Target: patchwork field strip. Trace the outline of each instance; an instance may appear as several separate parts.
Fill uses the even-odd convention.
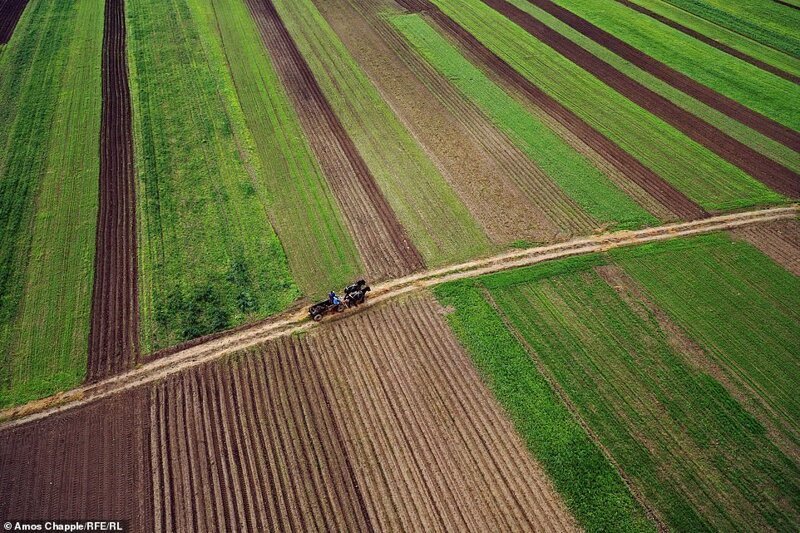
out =
[[[377,185],[370,171],[319,87],[311,71],[270,0],[248,0],[248,4],[260,29],[266,47],[270,53],[275,67],[295,104],[295,109],[341,208],[371,278],[381,280],[408,274],[424,267],[424,262]]]
[[[550,242],[572,233],[590,232],[597,224],[555,186],[550,179],[503,135],[472,105],[459,94],[448,80],[440,76],[419,57],[386,21],[386,15],[397,8],[390,2],[366,3],[347,0],[316,2],[316,6],[404,124],[430,155],[471,213],[480,223],[493,242],[506,243],[521,239],[539,242]]]
[[[28,3],[28,0],[0,0],[0,45],[8,43],[12,36],[18,21]]]
[[[503,0],[483,0],[485,4],[502,14],[532,35],[627,98],[686,135],[779,193],[792,197],[800,197],[800,176],[759,153],[699,118],[617,70],[604,61],[596,57],[517,7]],[[800,150],[800,137],[793,131],[789,138],[780,140],[795,150]]]
[[[685,74],[657,60],[569,10],[549,0],[531,0],[532,4],[538,7],[624,59],[688,95],[776,141],[796,151],[800,151],[800,134],[789,128],[696,81]],[[490,0],[491,3],[504,6],[511,5],[505,0]]]
[[[500,76],[505,82],[525,96],[534,104],[570,130],[582,141],[602,156],[627,177],[682,219],[690,220],[706,217],[708,213],[668,182],[636,159],[618,145],[600,133],[578,116],[528,80],[502,59],[485,46],[476,38],[442,12],[439,8],[427,0],[398,0],[398,4],[410,11],[424,14],[432,20],[453,39],[481,65]]]
[[[124,0],[106,0],[102,68],[102,105],[100,147],[99,206],[97,227],[94,281],[86,379],[92,381],[126,370],[137,362],[139,349],[138,261],[137,257],[135,181],[130,91],[127,76]]]
[[[89,516],[129,520],[134,530],[210,530],[376,531],[512,530],[563,531],[576,529],[572,519],[445,323],[442,309],[428,296],[414,296],[341,320],[309,336],[285,337],[242,352],[230,360],[204,365],[40,423],[0,431],[0,512],[15,519],[45,515],[74,518]]]
[[[702,33],[670,19],[630,0],[615,0],[625,6],[638,12],[648,16],[697,40],[724,52],[736,58],[751,64],[765,71],[797,84],[800,83],[800,77],[785,71],[768,63],[753,57],[743,52],[721,42],[707,36]]]

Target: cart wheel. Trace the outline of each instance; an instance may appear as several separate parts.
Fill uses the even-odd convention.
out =
[[[322,314],[316,314],[313,316],[313,320],[317,322],[321,321],[323,317]]]

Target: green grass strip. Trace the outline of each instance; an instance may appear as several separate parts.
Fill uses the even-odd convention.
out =
[[[555,276],[532,276],[531,281],[493,289],[491,293],[511,327],[520,334],[570,399],[584,421],[671,528],[679,531],[796,529],[800,516],[797,511],[800,500],[800,468],[769,440],[765,428],[712,377],[698,370],[689,355],[677,350],[651,312],[635,298],[629,305],[595,270],[570,268]],[[654,259],[662,271],[691,271],[692,263],[671,264],[666,254],[656,254]],[[693,242],[684,242],[680,251],[697,250]],[[653,249],[635,250],[640,257],[651,257]],[[708,315],[709,307],[698,306]],[[697,288],[689,284],[686,291]]]
[[[574,418],[541,374],[526,351],[508,330],[499,316],[482,295],[477,285],[466,280],[438,286],[433,290],[441,303],[454,309],[447,317],[449,324],[467,350],[482,376],[510,417],[532,454],[543,466],[579,523],[586,531],[651,531],[655,529],[632,496],[615,469]]]
[[[366,163],[387,200],[429,266],[464,260],[487,252],[491,248],[488,239],[436,167],[399,120],[310,0],[274,0],[275,7],[311,69],[324,94]]]
[[[694,79],[700,83],[794,130],[800,130],[800,112],[794,102],[800,101],[800,86],[738,59],[618,3],[601,0],[554,0],[558,4],[655,59]],[[511,0],[512,3],[524,9],[531,4],[522,0]]]
[[[323,291],[349,283],[363,270],[358,253],[326,180],[311,150],[290,100],[278,78],[249,11],[241,0],[214,0],[211,4],[239,101],[254,142],[252,152],[259,156],[262,170],[254,185],[262,201],[267,207],[286,252],[295,279],[304,293],[316,297]]]
[[[390,21],[409,41],[422,56],[466,96],[483,110],[495,125],[509,136],[519,148],[543,169],[569,196],[598,221],[622,228],[631,228],[658,223],[657,219],[649,214],[536,117],[489,79],[485,74],[464,58],[458,50],[418,15],[391,16]]]
[[[616,262],[625,268],[645,288],[666,312],[721,363],[753,387],[782,419],[790,422],[796,436],[800,436],[800,399],[796,393],[800,386],[800,335],[800,279],[781,267],[748,243],[731,240],[723,234],[692,239],[648,245],[639,248],[612,252]]]
[[[663,0],[632,0],[636,3],[660,15],[672,20],[719,42],[727,45],[754,58],[781,69],[795,75],[800,75],[800,60],[780,51],[746,37],[670,4]]]
[[[22,403],[76,386],[85,376],[93,277],[98,191],[101,96],[101,58],[104,12],[102,0],[80,0],[76,2],[34,2],[26,9],[0,62],[0,172],[0,407]]]
[[[797,35],[797,29],[800,25],[800,13],[796,10],[779,4],[771,0],[749,0],[745,2],[732,2],[728,0],[665,0],[673,5],[723,27],[788,54],[796,58],[800,57],[800,39]]]
[[[300,294],[291,277],[285,253],[272,228],[258,188],[263,175],[261,160],[249,151],[254,144],[238,101],[209,3],[198,0],[142,1],[127,3],[128,57],[133,108],[138,189],[140,301],[143,352],[149,351],[282,311]]]
[[[528,79],[590,124],[707,210],[716,211],[784,201],[782,197],[751,177],[632,102],[478,0],[433,0],[445,13]]]
[[[761,91],[772,96],[789,115],[800,116],[788,103],[793,101],[792,93],[797,93],[796,99],[800,99],[800,87],[750,65],[667,27],[646,16],[638,14],[611,1],[608,6],[616,6],[640,18],[627,21],[628,25],[618,28],[619,22],[608,22],[606,26],[600,24],[598,18],[606,22],[604,9],[597,8],[597,16],[590,20],[621,38],[624,31],[633,32],[641,38],[629,43],[644,50],[644,42],[650,43],[647,49],[659,47],[665,52],[672,50],[696,70],[705,73],[718,71],[725,83],[742,83],[749,86],[751,77],[763,79],[763,85],[759,87],[748,87],[742,91]],[[507,0],[513,4],[633,79],[736,139],[796,172],[800,172],[800,155],[790,148],[760,133],[695,99],[627,61],[525,0]],[[684,69],[685,73],[706,84],[705,75],[698,77]],[[676,35],[683,38],[668,45],[663,44]],[[657,31],[663,28],[674,33],[664,36]],[[779,79],[781,87],[774,87],[770,84]],[[661,42],[653,39],[660,35],[664,38]],[[744,72],[735,72],[739,68],[745,66]],[[696,66],[701,64],[707,66],[703,70]],[[643,27],[629,27],[641,23]],[[652,38],[643,37],[650,34],[652,29]],[[753,93],[747,93],[752,100]],[[754,98],[760,102],[762,98]]]

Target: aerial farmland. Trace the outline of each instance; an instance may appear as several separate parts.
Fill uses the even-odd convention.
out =
[[[800,531],[800,73],[800,1],[786,0],[0,0],[0,520],[5,530],[210,531]]]

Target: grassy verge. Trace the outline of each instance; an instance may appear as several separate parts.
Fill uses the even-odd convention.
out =
[[[742,61],[618,3],[595,0],[582,1],[566,0],[556,0],[555,2],[657,60],[694,79],[704,85],[792,129],[800,130],[800,114],[793,102],[800,100],[800,87],[790,82]],[[529,4],[520,0],[510,0],[514,4],[525,9]]]
[[[274,4],[287,28],[310,67],[322,90],[371,171],[386,198],[429,266],[464,260],[489,251],[488,239],[435,166],[397,118],[324,19],[309,0],[292,1],[275,0]]]
[[[565,6],[624,40],[712,88],[719,90],[721,83],[737,85],[739,96],[746,93],[747,97],[739,100],[746,105],[752,100],[762,103],[771,100],[790,121],[800,120],[800,113],[787,104],[800,97],[800,89],[791,83],[748,64],[663,25],[648,17],[636,13],[615,3],[609,3],[609,11],[613,13],[621,9],[639,17],[630,19],[626,17],[612,18],[601,8],[590,10],[582,4],[581,10],[572,4]],[[760,133],[691,97],[652,75],[640,69],[542,10],[523,0],[508,0],[513,4],[638,82],[740,141],[796,172],[800,172],[800,158],[794,150]],[[677,66],[663,59],[670,54],[683,60]],[[710,72],[719,83],[709,84],[707,78]],[[629,33],[637,37],[622,38]],[[651,54],[657,49],[662,52],[658,55]],[[684,63],[691,64],[692,68],[684,68]],[[752,82],[759,79],[760,84]]]
[[[683,192],[690,198],[708,210],[717,211],[783,201],[782,197],[656,117],[636,105],[507,19],[478,0],[433,1],[450,17],[471,33],[486,46],[532,82],[580,116],[595,128]]]
[[[250,156],[251,140],[208,5],[196,0],[175,0],[164,2],[149,0],[128,4],[127,14],[129,66],[133,107],[138,189],[140,299],[143,352],[153,350],[283,310],[300,294],[291,278],[284,251],[271,226],[257,189],[262,171],[260,158]]]
[[[480,107],[497,127],[508,135],[519,148],[542,168],[569,196],[598,221],[619,227],[628,228],[657,224],[658,220],[649,214],[615,185],[587,160],[573,149],[536,117],[489,79],[419,15],[404,15],[389,18],[392,23],[427,61],[452,83],[470,100]]]
[[[581,526],[588,531],[646,531],[656,529],[648,521],[615,469],[554,392],[529,355],[505,326],[501,318],[482,295],[480,284],[462,280],[437,287],[434,292],[441,303],[454,309],[447,317],[449,323],[467,350],[484,379],[507,412],[531,452],[543,466]],[[578,265],[590,264],[594,259],[580,258]]]
[[[725,0],[665,0],[669,3],[723,27],[795,57],[800,57],[800,38],[798,38],[796,29],[800,26],[800,15],[796,10],[779,4],[771,0],[754,0],[746,2],[732,2]]]
[[[99,167],[99,130],[101,106],[101,58],[104,10],[102,0],[82,0],[75,2],[36,2],[28,7],[0,61],[0,173],[0,406],[22,403],[77,385],[85,375],[93,274]]]
[[[249,11],[241,0],[216,0],[211,4],[239,101],[254,142],[253,150],[260,158],[262,171],[254,185],[262,201],[266,205],[285,250],[295,279],[304,293],[317,296],[319,291],[349,283],[362,269],[358,253],[339,212],[337,204],[305,138],[294,109],[271,64]]]

